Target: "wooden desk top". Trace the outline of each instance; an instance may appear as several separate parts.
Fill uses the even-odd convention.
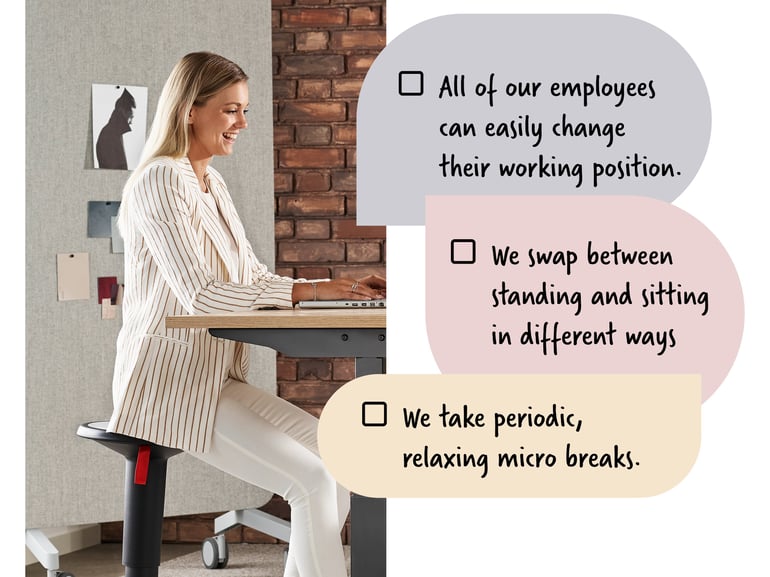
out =
[[[301,309],[262,310],[243,312],[170,316],[166,318],[166,328],[216,328],[220,329],[245,328],[335,328],[351,329],[356,328],[386,328],[386,310],[373,308],[356,310],[344,309],[321,309],[311,310]]]

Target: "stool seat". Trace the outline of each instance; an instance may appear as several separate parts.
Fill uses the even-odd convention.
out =
[[[183,451],[182,450],[155,444],[148,441],[117,433],[106,431],[108,421],[97,421],[81,424],[77,430],[77,435],[84,438],[94,440],[107,447],[127,457],[136,455],[137,447],[144,445],[151,447],[151,451],[158,456],[163,455],[168,458]]]
[[[160,560],[167,463],[168,459],[181,452],[179,449],[158,445],[145,440],[107,431],[107,421],[96,421],[81,424],[77,430],[78,436],[95,441],[125,457],[126,467],[124,499],[124,517],[122,555],[122,562],[126,569],[125,577],[157,577]]]

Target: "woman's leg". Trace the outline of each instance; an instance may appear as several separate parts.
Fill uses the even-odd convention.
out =
[[[211,449],[206,453],[192,453],[198,458],[240,479],[282,496],[289,502],[292,512],[289,554],[285,573],[286,577],[342,577],[347,576],[340,534],[349,509],[349,493],[338,485],[328,472],[318,455],[317,440],[317,419],[303,410],[276,396],[241,382],[229,380],[222,391],[217,412]]]

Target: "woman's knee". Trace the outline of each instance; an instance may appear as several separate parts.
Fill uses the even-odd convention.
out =
[[[337,482],[328,471],[320,459],[315,459],[304,468],[296,486],[291,488],[291,494],[286,498],[289,500],[311,496],[314,494],[336,495],[338,488]]]

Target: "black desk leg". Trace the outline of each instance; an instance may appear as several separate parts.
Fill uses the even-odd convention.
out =
[[[386,499],[364,497],[353,493],[351,500],[351,577],[386,577]]]
[[[351,577],[386,577],[386,498],[371,498],[353,494],[351,498]],[[362,358],[358,357],[356,361],[355,372],[357,377],[373,374],[385,374],[385,358]]]

